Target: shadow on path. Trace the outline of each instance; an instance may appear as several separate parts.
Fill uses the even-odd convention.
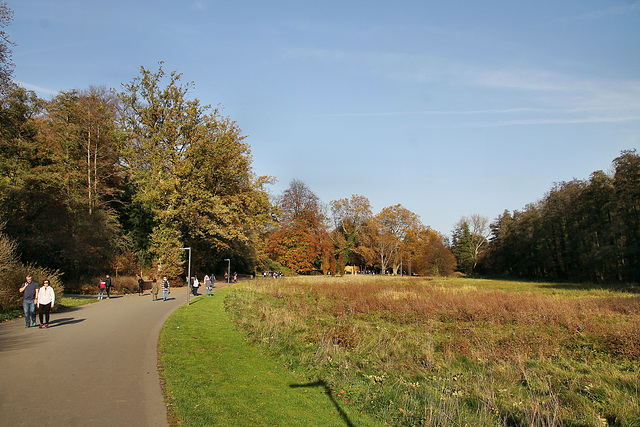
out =
[[[63,318],[56,318],[58,319],[53,319],[49,322],[49,326],[50,328],[79,323],[84,321],[87,319]]]
[[[28,348],[38,344],[38,336],[34,334],[25,335],[27,334],[17,335],[11,331],[7,328],[2,328],[0,331],[0,353],[5,352],[21,349]],[[24,324],[19,327],[24,328]]]
[[[299,384],[291,384],[290,387],[293,388],[321,387],[324,388],[325,393],[326,393],[338,412],[340,416],[344,421],[346,425],[350,427],[354,427],[354,425],[349,418],[347,414],[340,406],[334,397],[331,389],[325,381],[320,379],[320,380],[311,383]]]

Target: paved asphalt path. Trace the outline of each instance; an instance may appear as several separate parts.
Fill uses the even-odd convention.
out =
[[[166,410],[163,400],[157,368],[157,342],[160,329],[170,314],[181,305],[186,304],[186,288],[173,288],[167,301],[153,301],[150,294],[116,297],[78,308],[52,314],[49,329],[26,328],[23,317],[0,325],[0,426],[140,426],[167,426]]]

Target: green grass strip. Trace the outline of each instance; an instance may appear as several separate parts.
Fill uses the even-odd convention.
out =
[[[339,391],[331,390],[322,382],[296,375],[262,352],[260,348],[246,343],[244,334],[230,319],[223,306],[223,301],[231,288],[217,289],[212,297],[200,296],[188,306],[183,306],[174,312],[162,328],[159,341],[159,353],[160,369],[171,425],[190,426],[215,426],[220,425],[243,426],[377,426],[381,424],[349,406],[348,399]]]

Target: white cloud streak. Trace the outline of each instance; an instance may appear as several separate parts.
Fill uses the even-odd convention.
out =
[[[487,105],[493,104],[497,96],[505,94],[520,105],[502,109],[446,110],[363,112],[331,114],[325,116],[388,116],[435,115],[519,115],[520,119],[496,121],[489,126],[505,126],[564,123],[570,124],[587,123],[608,123],[637,121],[640,116],[640,80],[623,80],[591,78],[542,69],[504,66],[498,67],[433,56],[383,52],[377,53],[350,53],[342,51],[311,49],[299,49],[288,52],[299,59],[330,63],[333,68],[344,68],[376,76],[382,80],[400,81],[419,90],[434,84],[454,90],[478,91],[486,100]]]
[[[41,95],[43,94],[48,95],[54,96],[58,94],[59,92],[60,91],[44,88],[24,82],[14,80],[13,82],[18,85],[26,89],[31,90]]]

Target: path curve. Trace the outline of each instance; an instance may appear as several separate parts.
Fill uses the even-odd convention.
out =
[[[173,288],[168,301],[152,301],[151,294],[114,297],[89,305],[52,314],[49,329],[25,328],[23,318],[0,324],[0,426],[167,426],[167,414],[163,399],[157,367],[157,342],[160,329],[171,313],[186,302],[186,288]]]

